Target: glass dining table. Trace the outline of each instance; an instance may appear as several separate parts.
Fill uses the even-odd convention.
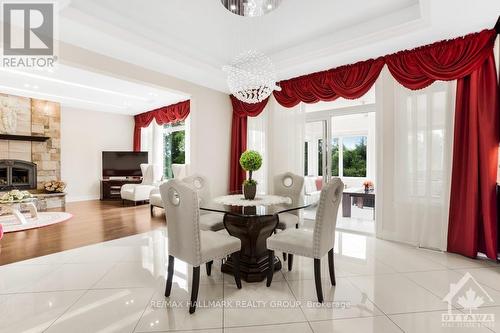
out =
[[[267,238],[274,233],[279,223],[279,213],[292,212],[309,207],[315,203],[292,205],[289,198],[272,195],[257,195],[255,200],[245,200],[241,194],[236,194],[215,198],[210,202],[201,204],[200,209],[202,212],[214,212],[224,214],[223,222],[225,228],[229,234],[241,240],[240,265],[240,274],[242,279],[248,282],[258,282],[262,281],[266,278],[269,265],[267,248],[266,243]],[[223,263],[221,269],[223,273],[233,274],[233,265],[231,259],[227,258]],[[281,270],[281,262],[279,258],[275,256],[275,271]]]

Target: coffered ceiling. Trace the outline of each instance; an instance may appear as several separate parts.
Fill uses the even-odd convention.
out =
[[[60,40],[109,56],[222,91],[227,91],[222,67],[238,54],[249,49],[256,49],[270,56],[277,68],[279,80],[377,56],[493,26],[500,12],[500,0],[469,1],[465,0],[284,0],[279,8],[262,17],[252,18],[237,16],[227,11],[218,0],[150,0],[146,1],[130,0],[59,0],[60,19],[59,32]]]

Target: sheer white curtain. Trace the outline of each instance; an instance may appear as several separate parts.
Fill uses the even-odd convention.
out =
[[[268,153],[268,120],[269,108],[267,107],[258,117],[249,117],[247,125],[247,149],[258,151],[263,156],[263,163],[261,168],[257,171],[253,173],[253,177],[258,183],[257,189],[258,193],[267,193],[268,189],[268,169],[269,161],[267,151]]]
[[[455,97],[455,82],[437,82],[425,89],[414,91],[408,90],[395,81],[385,68],[377,84],[377,129],[378,133],[377,154],[377,236],[383,238],[409,243],[421,247],[442,250],[446,250],[451,171],[453,132],[453,121]]]
[[[289,171],[301,175],[303,174],[304,162],[304,147],[305,115],[302,104],[300,104],[293,108],[286,108],[278,104],[272,95],[267,105],[263,112],[257,117],[249,117],[247,128],[247,148],[256,150],[262,153],[264,160],[262,168],[254,174],[256,179],[259,183],[258,188],[259,192],[271,193],[272,177],[277,174]]]
[[[271,109],[269,115],[270,136],[269,134],[270,143],[269,145],[270,167],[269,171],[270,177],[288,171],[302,176],[304,172],[304,149],[305,127],[305,112],[302,103],[292,108],[287,108],[280,105],[273,97],[269,101]]]
[[[164,149],[163,130],[163,126],[159,125],[153,120],[149,126],[141,130],[141,151],[148,151],[148,160],[150,164],[154,164],[159,165],[163,168],[164,160]]]

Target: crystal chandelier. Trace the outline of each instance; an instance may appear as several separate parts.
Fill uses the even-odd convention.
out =
[[[224,66],[223,69],[227,74],[227,80],[230,91],[237,99],[244,102],[253,104],[261,102],[270,96],[274,90],[281,91],[280,87],[276,85],[276,75],[273,64],[269,58],[260,52],[250,50],[237,56],[229,66]]]
[[[233,13],[241,16],[254,17],[262,16],[270,12],[275,9],[281,4],[282,0],[220,0],[226,9]]]

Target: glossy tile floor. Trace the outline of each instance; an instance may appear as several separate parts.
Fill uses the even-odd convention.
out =
[[[322,272],[325,303],[321,306],[316,301],[311,259],[296,257],[293,270],[277,272],[270,288],[266,288],[265,283],[244,283],[241,291],[236,288],[232,277],[220,273],[220,264],[214,265],[212,276],[208,277],[203,268],[199,298],[201,304],[194,315],[189,315],[186,306],[189,294],[192,267],[176,260],[174,283],[171,297],[167,300],[163,297],[167,257],[166,228],[7,265],[0,266],[0,332],[71,332],[163,332],[170,331],[193,332],[261,332],[357,332],[500,332],[500,266],[488,261],[468,259],[460,256],[418,249],[357,234],[342,232],[337,233],[335,253],[337,287],[331,287],[328,279],[327,260],[323,260]],[[470,273],[482,287],[488,298],[484,296],[474,313],[494,314],[499,322],[496,326],[470,328],[442,327],[441,314],[448,312],[448,304],[442,301],[449,290],[450,284],[458,281],[466,272]],[[451,312],[464,313],[463,299],[454,299]]]

